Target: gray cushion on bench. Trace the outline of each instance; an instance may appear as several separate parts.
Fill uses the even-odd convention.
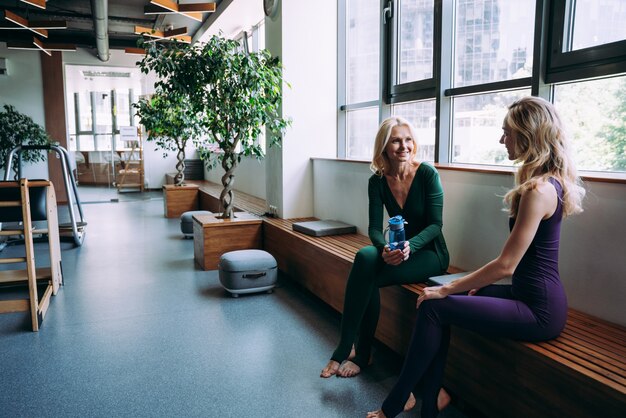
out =
[[[319,221],[310,221],[293,223],[293,230],[302,233],[313,236],[323,236],[343,234],[356,233],[356,226],[333,220],[321,220]]]

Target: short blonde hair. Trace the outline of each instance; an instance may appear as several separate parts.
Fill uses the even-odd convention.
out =
[[[516,186],[506,194],[504,199],[509,208],[511,216],[516,216],[521,196],[524,191],[535,189],[539,180],[546,180],[550,177],[554,177],[560,182],[563,189],[563,217],[583,211],[581,204],[585,193],[569,150],[569,142],[560,119],[552,103],[538,97],[525,97],[512,103],[504,120],[504,124],[515,133],[517,139],[513,145],[516,159],[521,165],[516,173],[515,180]]]
[[[411,160],[415,161],[419,145],[416,138],[414,126],[407,120],[398,116],[393,116],[384,120],[380,125],[377,134],[376,134],[372,161],[370,165],[370,168],[376,175],[381,176],[390,169],[389,165],[389,161],[385,151],[387,145],[393,128],[397,126],[407,126],[414,144],[411,154]]]

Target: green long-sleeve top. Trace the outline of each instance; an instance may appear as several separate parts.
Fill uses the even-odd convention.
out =
[[[447,248],[442,232],[443,190],[438,173],[434,167],[427,163],[422,162],[418,168],[409,190],[403,209],[397,202],[384,176],[372,175],[369,180],[368,188],[369,204],[369,221],[368,234],[372,244],[381,250],[386,243],[383,232],[383,206],[387,211],[389,218],[400,214],[406,221],[405,232],[412,253],[424,248],[434,249],[438,256],[443,270],[447,269],[449,262],[449,256]]]

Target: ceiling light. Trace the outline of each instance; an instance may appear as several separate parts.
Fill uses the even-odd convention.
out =
[[[3,11],[5,19],[25,29],[31,30],[33,32],[39,35],[47,38],[48,34],[46,29],[38,29],[30,26],[30,24],[28,20],[18,15],[7,10]]]
[[[187,31],[187,27],[184,27],[162,31],[156,30],[150,28],[139,26],[135,26],[134,33],[142,35],[153,38],[156,40],[171,40],[175,39],[181,42],[190,43],[191,41],[191,36],[186,36]]]
[[[42,9],[46,9],[46,0],[20,0],[21,2],[37,7]]]
[[[214,2],[204,3],[180,4],[170,0],[151,0],[149,5],[145,6],[144,11],[145,14],[167,14],[176,13],[188,17],[197,21],[202,22],[203,17],[203,13],[214,12],[216,9],[216,5]]]
[[[44,52],[50,56],[50,51],[68,52],[76,51],[76,46],[69,44],[60,44],[44,43],[40,40],[34,37],[32,43],[20,42],[7,42],[7,49],[22,50],[40,50]]]

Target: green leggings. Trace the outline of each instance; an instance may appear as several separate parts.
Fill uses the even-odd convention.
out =
[[[392,266],[385,263],[380,254],[380,250],[373,246],[368,246],[361,249],[356,255],[346,286],[343,312],[341,326],[341,333],[340,342],[330,359],[340,363],[348,358],[353,344],[355,343],[358,330],[358,340],[356,344],[356,356],[352,361],[361,367],[368,364],[372,345],[380,313],[380,297],[379,288],[392,285],[424,282],[430,277],[443,274],[439,258],[434,250],[426,249],[419,250],[411,254],[409,259],[396,266]]]

